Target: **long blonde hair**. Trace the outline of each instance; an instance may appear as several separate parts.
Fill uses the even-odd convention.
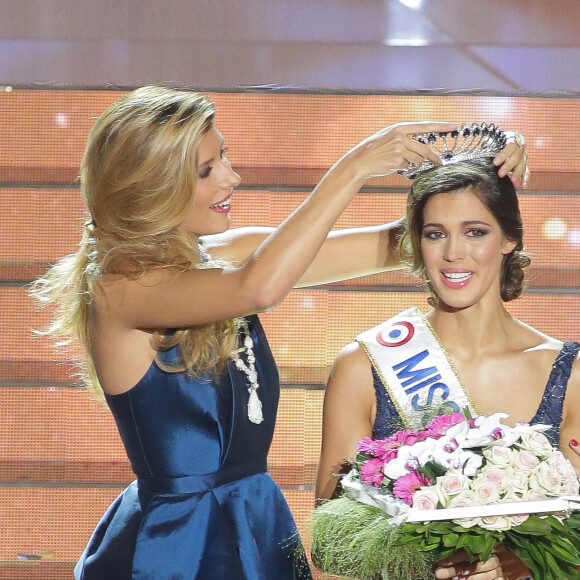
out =
[[[78,250],[60,260],[33,284],[31,294],[41,305],[56,304],[56,315],[46,332],[60,338],[60,344],[69,345],[79,340],[87,354],[80,371],[83,381],[98,394],[102,393],[92,358],[89,329],[89,311],[95,283],[105,275],[137,278],[153,268],[162,268],[183,271],[198,267],[219,267],[218,263],[202,264],[199,249],[180,228],[193,200],[197,179],[197,152],[200,142],[212,126],[215,110],[213,103],[203,96],[190,91],[150,86],[132,91],[108,107],[97,120],[90,134],[82,161],[80,174],[82,194],[91,218],[84,226]],[[229,320],[176,331],[167,337],[157,332],[152,336],[156,350],[163,350],[179,344],[181,357],[177,364],[169,366],[156,359],[160,367],[172,372],[186,371],[194,377],[220,371],[237,345],[238,320]]]

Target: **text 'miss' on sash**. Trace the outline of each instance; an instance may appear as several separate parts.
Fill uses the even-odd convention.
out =
[[[419,310],[415,306],[402,312],[377,326],[358,335],[355,339],[365,351],[407,428],[420,429],[425,418],[431,418],[433,410],[443,408],[448,412],[469,412],[473,418],[478,414],[469,398],[467,391],[452,366],[435,333]]]

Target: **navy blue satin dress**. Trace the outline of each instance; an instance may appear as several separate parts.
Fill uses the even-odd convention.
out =
[[[550,425],[550,429],[544,432],[553,445],[558,445],[564,398],[573,363],[580,349],[580,343],[570,341],[564,343],[555,360],[537,412],[531,420],[529,424],[545,424]],[[373,439],[381,439],[387,437],[400,429],[404,429],[404,425],[392,400],[382,383],[379,376],[372,366],[373,379],[377,403],[376,417],[372,435]]]
[[[281,491],[267,472],[266,460],[273,434],[279,396],[278,372],[258,317],[253,315],[248,320],[253,341],[260,386],[259,395],[263,405],[264,421],[258,425],[251,423],[247,416],[248,387],[246,376],[231,363],[217,385],[207,377],[192,380],[183,373],[165,373],[154,363],[137,385],[125,393],[107,398],[137,479],[120,494],[100,521],[75,569],[76,580],[194,580],[278,580],[311,579],[310,573],[292,516]],[[177,346],[162,355],[167,361],[177,356]]]

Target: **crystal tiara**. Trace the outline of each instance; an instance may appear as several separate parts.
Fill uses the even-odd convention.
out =
[[[494,157],[505,147],[507,136],[500,127],[493,124],[469,124],[464,123],[461,128],[450,132],[415,134],[412,138],[419,142],[429,145],[434,152],[440,157],[442,165],[446,165],[488,157]],[[419,174],[436,166],[429,159],[423,159],[422,163],[418,166],[411,164],[405,169],[400,169],[397,173],[404,175],[409,179],[413,179]]]

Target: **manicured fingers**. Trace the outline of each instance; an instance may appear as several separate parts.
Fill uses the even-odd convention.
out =
[[[422,134],[432,132],[448,132],[457,129],[457,124],[446,122],[424,121],[425,122],[408,122],[398,123],[397,126],[403,128],[407,135]]]
[[[430,160],[434,165],[440,165],[441,161],[436,152],[431,149],[431,147],[412,138],[415,134],[426,134],[432,132],[448,132],[456,129],[456,125],[450,123],[428,122],[420,123],[401,123],[397,125],[398,130],[403,132],[406,138],[403,140],[404,148],[402,154],[404,161],[401,169],[405,169],[410,164],[417,167],[426,159]]]
[[[438,133],[443,132],[449,132],[454,130],[458,127],[453,123],[439,122],[425,122],[421,123],[413,123],[405,124],[405,128],[407,135],[411,136],[417,134],[424,134],[432,132]],[[424,159],[428,159],[436,165],[440,165],[441,161],[438,155],[427,145],[419,142],[411,138],[408,147],[416,156],[414,161],[409,161],[418,167]]]

